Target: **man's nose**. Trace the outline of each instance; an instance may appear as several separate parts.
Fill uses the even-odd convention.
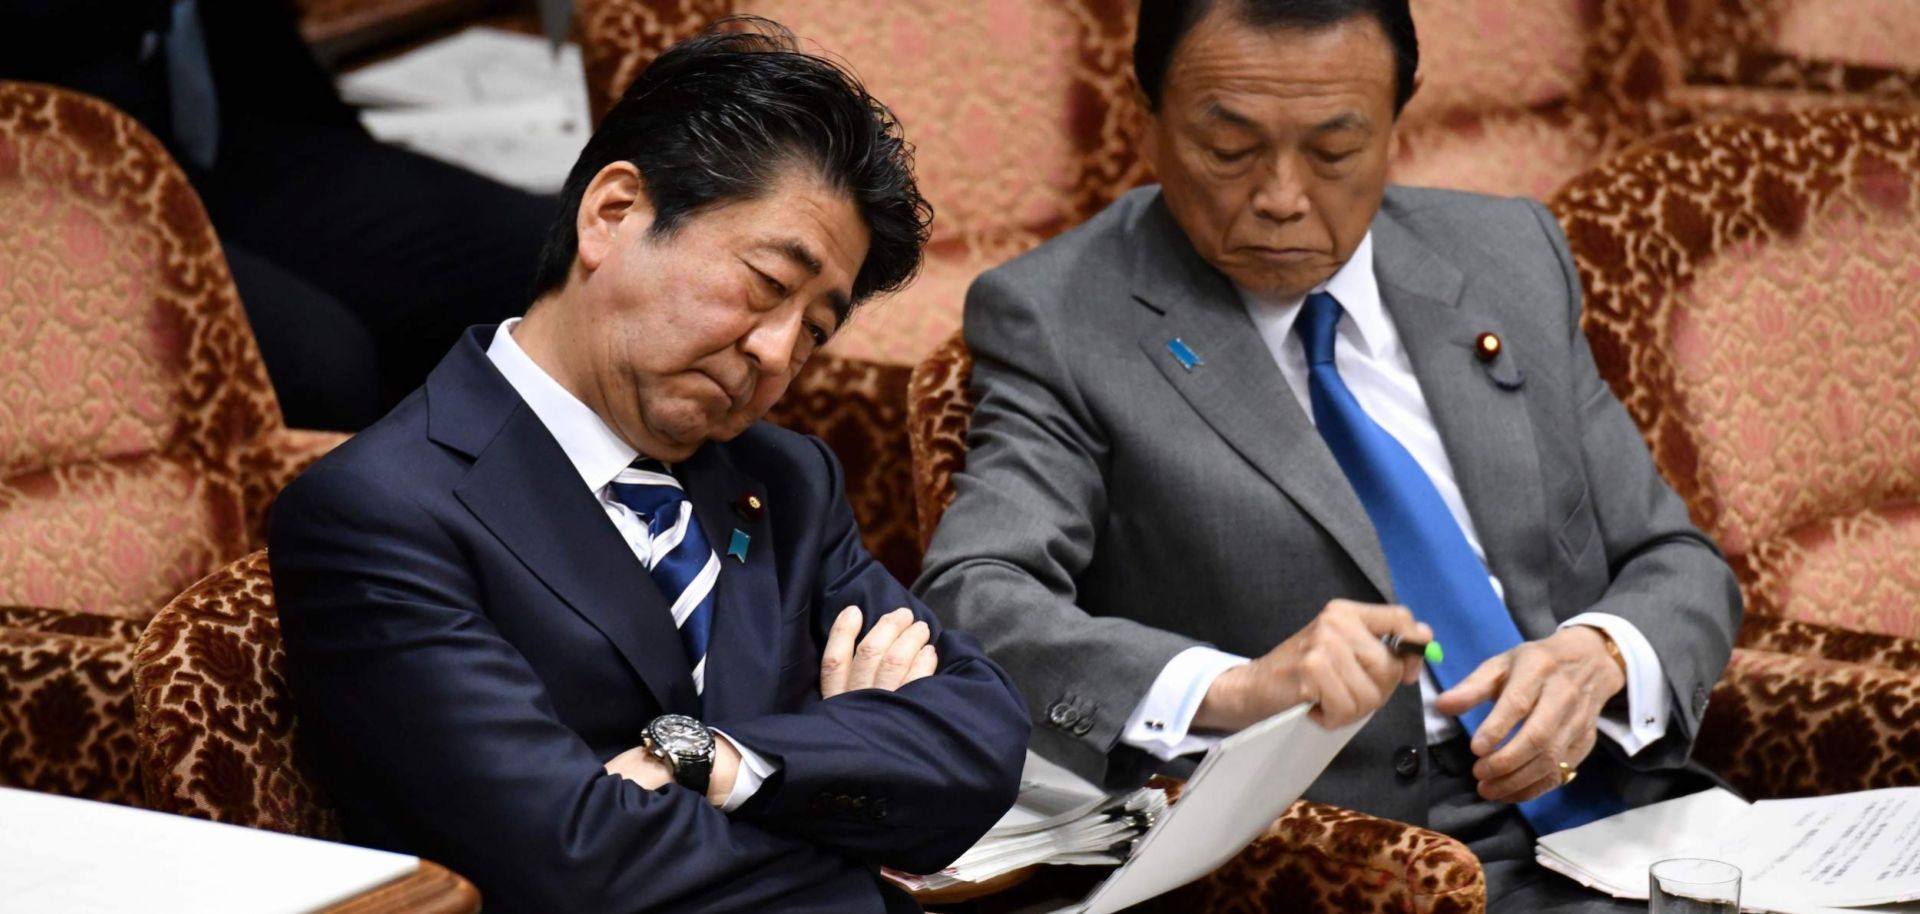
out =
[[[784,374],[790,367],[796,350],[799,334],[803,332],[803,316],[798,309],[783,309],[765,315],[749,331],[743,342],[743,351],[756,363],[756,367],[762,374],[777,375]]]
[[[1282,223],[1296,220],[1306,215],[1311,206],[1306,190],[1306,167],[1299,155],[1280,154],[1273,157],[1273,162],[1264,172],[1252,198],[1252,204],[1257,214],[1262,218]]]

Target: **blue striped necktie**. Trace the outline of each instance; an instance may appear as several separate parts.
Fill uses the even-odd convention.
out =
[[[688,658],[696,693],[703,693],[705,664],[710,636],[720,564],[708,542],[679,482],[657,461],[642,457],[616,475],[610,486],[611,495],[648,525],[648,543],[636,545],[636,553],[644,553],[646,568],[671,607],[672,616]]]
[[[1316,426],[1363,505],[1381,543],[1398,601],[1433,628],[1446,649],[1444,662],[1428,665],[1443,689],[1456,685],[1487,659],[1521,645],[1524,641],[1509,611],[1494,590],[1487,571],[1429,477],[1402,444],[1369,417],[1340,376],[1334,360],[1335,329],[1344,311],[1333,297],[1323,292],[1310,295],[1295,326],[1307,353],[1311,405]],[[1518,806],[1537,834],[1547,834],[1623,811],[1626,806],[1592,775]],[[1477,730],[1492,709],[1489,701],[1469,710],[1459,718],[1470,731]]]

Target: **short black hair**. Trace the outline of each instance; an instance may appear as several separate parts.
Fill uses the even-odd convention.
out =
[[[1223,0],[1234,5],[1234,15],[1247,24],[1263,28],[1321,28],[1364,15],[1376,20],[1393,47],[1396,70],[1394,110],[1396,117],[1413,96],[1419,57],[1418,40],[1408,0]],[[1161,101],[1164,81],[1179,43],[1220,0],[1141,0],[1133,57],[1136,78],[1151,108],[1157,109]]]
[[[754,199],[767,192],[787,168],[805,166],[854,204],[870,233],[869,249],[852,286],[852,303],[905,286],[918,272],[933,213],[919,191],[913,170],[913,152],[892,112],[867,92],[855,75],[833,61],[800,51],[794,35],[780,24],[756,17],[731,17],[665,51],[639,74],[595,131],[567,178],[533,284],[534,299],[564,287],[578,251],[577,214],[588,184],[610,163],[626,160],[638,169],[654,212],[650,235],[667,238],[691,216],[716,205]]]

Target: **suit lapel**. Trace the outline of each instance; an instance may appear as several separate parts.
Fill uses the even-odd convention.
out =
[[[470,335],[428,382],[431,437],[475,456],[474,464],[453,494],[541,581],[614,644],[663,709],[692,714],[699,709],[684,651],[662,596],[546,428],[486,360],[483,341]]]
[[[1541,473],[1532,425],[1522,390],[1501,388],[1474,352],[1479,333],[1492,331],[1503,340],[1513,339],[1487,310],[1462,307],[1465,277],[1384,214],[1374,225],[1376,275],[1383,302],[1399,332],[1445,448],[1465,504],[1493,572],[1501,581],[1509,607],[1545,606],[1538,576],[1518,573],[1519,569],[1543,567],[1547,558]],[[1509,361],[1519,358],[1510,348],[1498,357]]]
[[[1201,260],[1157,197],[1133,230],[1139,236],[1132,248],[1143,254],[1134,276],[1134,297],[1165,316],[1136,338],[1141,351],[1213,430],[1335,539],[1385,598],[1392,598],[1391,578],[1376,535],[1355,493],[1308,417],[1303,414],[1255,326],[1226,279]],[[1203,362],[1189,370],[1169,349],[1169,342],[1178,337]]]
[[[720,721],[765,713],[766,699],[778,673],[782,609],[768,516],[781,506],[769,505],[765,485],[733,468],[718,445],[708,444],[689,460],[676,467],[703,531],[721,561],[702,702],[704,720]],[[744,562],[728,551],[736,530],[746,537]],[[758,498],[763,506],[757,516],[735,508],[747,496]]]

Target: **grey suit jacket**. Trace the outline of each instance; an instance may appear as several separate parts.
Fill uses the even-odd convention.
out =
[[[1125,722],[1169,659],[1197,643],[1256,657],[1293,634],[1335,597],[1390,603],[1392,586],[1381,547],[1357,497],[1293,394],[1228,281],[1195,253],[1152,186],[1132,192],[1084,225],[981,277],[970,290],[964,319],[976,401],[966,466],[915,589],[950,624],[976,634],[1016,681],[1036,721],[1033,748],[1088,777],[1117,784],[1141,781],[1158,761],[1118,741]],[[1607,611],[1635,623],[1660,655],[1673,707],[1668,735],[1627,762],[1641,771],[1684,766],[1712,685],[1728,661],[1741,610],[1732,572],[1655,470],[1635,425],[1598,375],[1579,324],[1580,284],[1558,224],[1536,202],[1392,187],[1372,227],[1379,290],[1409,352],[1490,563],[1523,635],[1539,639],[1582,611]],[[1426,756],[1419,692],[1401,688],[1308,792],[1310,798],[1422,825],[1427,817],[1426,781],[1406,759]],[[1477,360],[1472,346],[1481,331],[1497,332],[1506,347],[1492,364]],[[1189,371],[1167,348],[1177,336],[1204,361]],[[1661,794],[1636,777],[1621,789],[1638,801]]]

